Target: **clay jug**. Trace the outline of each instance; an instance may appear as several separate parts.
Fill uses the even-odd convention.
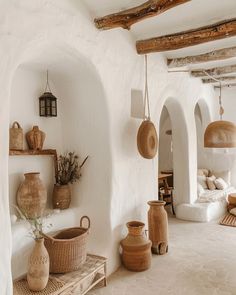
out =
[[[151,241],[147,239],[144,233],[144,228],[145,224],[141,222],[137,221],[131,221],[126,224],[128,230],[128,234],[125,239],[121,240],[122,254],[122,262],[126,268],[132,271],[143,271],[149,268],[151,264]]]
[[[49,256],[47,251],[44,245],[44,240],[45,239],[41,238],[35,240],[35,244],[32,252],[29,258],[28,266],[27,279],[28,285],[30,290],[33,291],[42,291],[46,286],[48,282],[49,276]]]
[[[25,179],[21,184],[18,189],[17,194],[17,203],[20,209],[26,214],[28,218],[36,218],[42,216],[44,210],[46,206],[47,198],[47,192],[45,187],[39,176],[40,174],[39,172],[36,172],[32,173],[28,173],[24,174],[25,178]]]
[[[40,130],[38,126],[33,126],[33,129],[30,131],[26,133],[26,138],[29,148],[29,149],[38,150],[42,150],[44,141],[46,136],[44,132]]]
[[[71,192],[70,187],[67,183],[67,185],[60,185],[56,184],[54,185],[52,201],[53,201],[53,208],[56,209],[61,209],[61,210],[69,208],[69,207],[71,200]]]
[[[166,202],[162,201],[152,200],[154,201],[149,201],[148,204],[150,208],[148,212],[148,224],[149,238],[152,242],[152,253],[158,254],[162,255],[168,252],[168,220],[166,211],[164,208],[165,203]]]

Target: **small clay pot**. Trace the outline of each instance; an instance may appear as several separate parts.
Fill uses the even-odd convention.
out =
[[[44,141],[46,136],[44,132],[40,130],[38,126],[33,126],[33,129],[30,131],[26,133],[26,138],[29,148],[29,149],[38,150],[42,150]]]
[[[61,209],[61,210],[69,208],[69,206],[71,202],[71,192],[70,187],[67,183],[67,185],[62,185],[56,184],[54,185],[52,201],[53,201],[53,208],[56,209]]]

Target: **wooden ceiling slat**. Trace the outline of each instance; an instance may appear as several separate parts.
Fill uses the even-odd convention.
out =
[[[236,19],[232,19],[230,20],[225,20],[225,21],[208,26],[195,29],[170,35],[162,36],[144,40],[140,40],[136,42],[136,47],[138,54],[145,54],[155,52],[160,52],[179,49],[208,42],[230,37],[231,36],[236,36]]]
[[[105,30],[121,27],[129,30],[132,25],[147,18],[153,17],[163,13],[168,10],[181,4],[191,1],[192,0],[151,0],[146,2],[139,6],[126,10],[99,18],[95,18],[94,23],[97,28]]]
[[[217,50],[216,50],[203,54],[192,56],[188,56],[179,58],[167,59],[167,63],[169,68],[182,67],[189,65],[214,61],[218,61],[236,57],[236,46],[234,47],[225,48]]]

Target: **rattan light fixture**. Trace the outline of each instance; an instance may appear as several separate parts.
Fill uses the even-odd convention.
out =
[[[224,113],[224,110],[222,106],[222,91],[221,82],[220,84],[219,105],[220,107],[219,112],[220,116],[220,120],[216,121],[213,122],[208,125],[205,131],[204,138],[204,147],[211,148],[235,148],[236,146],[236,125],[230,121],[226,121],[222,120],[222,117]]]

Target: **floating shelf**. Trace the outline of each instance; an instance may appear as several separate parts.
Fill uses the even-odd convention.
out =
[[[11,150],[9,151],[9,155],[11,156],[20,155],[18,156],[25,155],[52,155],[56,157],[57,157],[57,153],[56,149],[46,149],[44,150]]]

